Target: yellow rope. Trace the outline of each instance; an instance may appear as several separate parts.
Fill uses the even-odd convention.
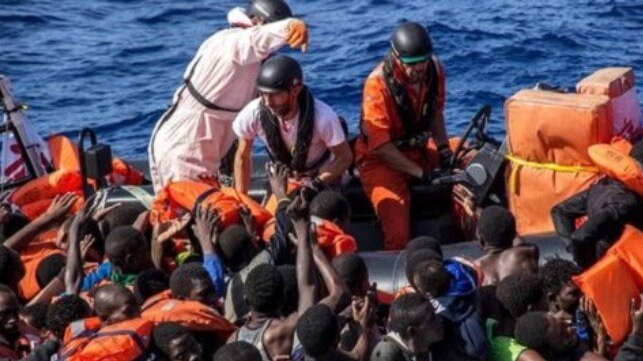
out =
[[[509,184],[511,192],[515,194],[516,188],[518,170],[523,166],[532,168],[549,170],[557,172],[574,173],[585,172],[598,173],[599,169],[594,166],[590,166],[570,165],[572,166],[561,165],[554,163],[542,163],[529,161],[510,155],[505,155],[505,158],[516,165],[511,171]]]

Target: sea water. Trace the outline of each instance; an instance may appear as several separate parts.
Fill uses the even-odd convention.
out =
[[[306,53],[287,51],[303,63],[306,82],[317,96],[329,104],[349,121],[352,132],[356,131],[364,79],[388,49],[390,32],[402,21],[411,20],[427,26],[433,39],[435,52],[445,64],[447,76],[446,118],[450,135],[458,134],[481,105],[488,104],[494,107],[489,132],[498,138],[504,135],[503,101],[517,91],[540,81],[571,88],[577,81],[602,66],[632,66],[643,79],[643,0],[617,1],[560,0],[556,1],[474,0],[290,0],[293,11],[310,25],[310,51]],[[11,77],[16,96],[30,107],[28,113],[42,135],[62,132],[75,137],[81,127],[91,127],[98,131],[99,140],[111,143],[115,153],[128,158],[144,158],[153,125],[169,104],[186,66],[201,42],[226,24],[226,12],[235,6],[246,5],[246,1],[208,0],[0,0],[0,73]]]

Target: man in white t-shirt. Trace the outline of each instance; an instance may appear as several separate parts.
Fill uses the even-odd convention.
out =
[[[257,87],[260,92],[260,97],[250,102],[242,109],[233,122],[233,130],[239,138],[239,146],[235,157],[234,168],[235,183],[238,191],[247,194],[252,168],[252,146],[255,138],[261,139],[266,146],[271,159],[275,162],[281,162],[288,166],[293,175],[310,177],[312,187],[318,190],[337,181],[348,168],[352,160],[352,154],[342,125],[336,113],[326,103],[314,98],[303,82],[303,75],[301,67],[297,61],[287,56],[273,56],[263,64],[257,78]]]

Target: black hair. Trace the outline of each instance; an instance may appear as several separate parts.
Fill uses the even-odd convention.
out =
[[[89,317],[90,317],[92,313],[89,304],[81,298],[75,295],[65,295],[49,306],[46,315],[46,326],[48,330],[52,332],[54,336],[61,340],[63,339],[66,328],[74,321]]]
[[[7,217],[4,223],[1,227],[2,231],[0,234],[2,238],[0,241],[3,242],[10,238],[14,234],[30,223],[30,220],[25,216],[21,214],[15,213],[10,213]]]
[[[497,285],[496,292],[496,297],[500,303],[509,313],[512,317],[517,318],[529,311],[530,306],[536,304],[543,299],[544,293],[541,279],[538,275],[524,272],[510,275],[501,280]]]
[[[512,247],[513,241],[517,235],[516,228],[516,222],[514,217],[509,210],[503,207],[495,205],[484,208],[478,224],[479,234],[485,244],[499,249],[507,249]]]
[[[425,249],[430,249],[436,252],[443,257],[443,253],[440,242],[434,238],[429,236],[420,236],[413,239],[407,243],[405,250],[407,259],[413,255],[417,251]]]
[[[542,280],[545,294],[549,294],[558,295],[565,285],[569,284],[572,280],[572,277],[578,275],[582,272],[581,268],[573,262],[560,258],[552,258],[546,262],[544,266],[541,267],[539,273]]]
[[[153,332],[152,331],[153,348],[160,350],[163,354],[168,355],[170,354],[170,345],[172,341],[181,337],[187,334],[192,337],[190,333],[187,328],[178,323],[170,322],[162,322],[155,326]]]
[[[245,291],[248,303],[252,310],[261,313],[272,314],[280,310],[280,305],[283,295],[284,280],[281,274],[274,265],[268,264],[261,264],[253,269],[247,276],[245,284]]]
[[[536,311],[532,312],[529,312],[517,319],[514,331],[514,336],[517,342],[522,345],[537,351],[544,350],[546,343],[546,335],[549,325],[546,314],[546,312]]]
[[[258,349],[251,344],[247,342],[243,341],[236,341],[227,344],[218,349],[216,353],[214,354],[213,361],[262,361],[262,356]]]
[[[310,204],[310,214],[329,221],[336,219],[343,221],[349,219],[351,210],[349,203],[343,195],[338,192],[326,190],[328,191],[323,191],[314,197]]]
[[[437,260],[441,261],[442,257],[438,253],[431,249],[424,249],[417,251],[407,259],[406,268],[405,268],[407,279],[411,285],[411,286],[415,286],[413,282],[414,282],[414,274],[415,276],[417,266],[421,263],[425,261],[432,260]]]
[[[65,267],[66,262],[66,258],[63,254],[55,253],[48,256],[41,260],[37,267],[36,272],[36,280],[40,288],[45,288],[51,281],[59,275],[61,270]]]
[[[235,224],[228,227],[219,235],[217,244],[227,265],[234,270],[239,269],[246,265],[252,258],[254,254],[254,245],[250,236],[243,225]]]
[[[129,203],[124,203],[106,215],[100,222],[99,227],[104,237],[105,237],[114,229],[121,226],[131,226],[142,212],[147,210],[143,205],[137,202],[127,202]]]
[[[411,293],[409,294],[405,294],[398,298],[391,304],[389,316],[389,330],[399,333],[402,337],[407,338],[407,330],[411,327],[419,328],[426,318],[428,317],[427,312],[435,312],[430,302],[424,297],[417,293]]]
[[[0,245],[0,284],[9,285],[17,284],[16,276],[16,272],[18,272],[21,279],[24,275],[24,266],[18,254],[11,249],[1,244]]]
[[[629,156],[641,163],[643,163],[643,140],[639,140],[639,141],[635,143],[629,153]]]
[[[173,296],[182,299],[188,299],[193,287],[194,287],[193,280],[206,280],[212,282],[208,273],[202,265],[203,264],[191,262],[192,263],[187,263],[180,266],[171,274],[169,285]]]
[[[133,291],[135,296],[140,304],[144,303],[149,298],[159,293],[169,289],[170,281],[168,276],[164,272],[154,268],[140,272],[134,281]]]
[[[22,308],[21,313],[24,317],[30,319],[30,325],[34,327],[39,331],[41,331],[46,328],[47,312],[49,307],[49,303],[34,303],[36,304],[29,305]]]
[[[285,317],[297,311],[299,297],[297,281],[296,266],[287,264],[278,266],[277,268],[283,279],[284,285],[283,299],[281,308],[281,312]]]
[[[344,281],[349,290],[352,295],[356,295],[358,292],[363,280],[369,278],[367,266],[365,262],[359,255],[352,253],[345,254],[340,254],[332,259],[332,265],[333,267]]]
[[[308,309],[300,316],[296,326],[296,334],[306,354],[312,357],[320,357],[336,349],[339,342],[339,325],[336,317],[328,306],[321,304],[316,304]]]
[[[422,292],[428,292],[433,297],[438,297],[448,290],[452,278],[449,272],[445,268],[444,262],[437,260],[428,260],[420,263],[416,266],[414,274],[414,283],[417,289]]]
[[[98,222],[91,218],[83,223],[80,228],[78,238],[82,240],[86,235],[90,235],[94,237],[94,243],[92,247],[102,256],[104,255],[105,251],[105,238],[100,230]],[[73,218],[68,218],[63,222],[62,227],[65,233],[69,234]]]
[[[118,267],[125,273],[132,273],[127,262],[127,256],[141,252],[146,252],[146,244],[145,239],[142,233],[136,229],[130,226],[120,226],[111,231],[107,237],[105,243],[105,249],[107,257],[113,266]]]
[[[104,256],[105,252],[105,238],[100,230],[98,222],[90,218],[85,222],[81,226],[79,233],[79,238],[82,240],[86,235],[90,235],[94,237],[94,242],[92,248],[97,251],[100,256]]]

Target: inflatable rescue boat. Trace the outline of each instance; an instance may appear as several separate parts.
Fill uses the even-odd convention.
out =
[[[605,68],[579,82],[576,91],[568,92],[542,87],[522,90],[509,98],[505,104],[506,137],[501,141],[492,138],[484,131],[492,113],[489,106],[482,107],[471,120],[461,136],[452,140],[454,153],[452,167],[430,185],[412,185],[412,236],[428,235],[440,240],[446,257],[457,256],[479,257],[483,253],[475,240],[475,215],[454,186],[465,189],[479,208],[494,204],[508,207],[516,217],[519,234],[524,240],[538,245],[542,260],[556,256],[570,259],[562,241],[554,234],[549,212],[553,205],[586,188],[600,176],[586,150],[594,144],[607,143],[616,135],[633,138],[641,134],[641,118],[632,68]],[[101,208],[116,203],[137,202],[149,209],[154,198],[146,159],[127,161],[112,157],[109,145],[99,143],[95,133],[89,129],[82,129],[78,144],[63,136],[52,136],[44,140],[30,127],[23,108],[11,92],[8,79],[0,75],[0,93],[6,118],[0,129],[2,133],[2,175],[0,179],[2,198],[30,218],[45,210],[55,195],[71,191],[86,196],[94,192],[107,193]],[[394,294],[406,285],[404,252],[381,251],[382,237],[372,206],[364,193],[357,173],[352,169],[342,182],[341,191],[352,207],[352,218],[346,229],[358,242],[359,252],[368,265],[370,278],[383,290]],[[260,204],[268,199],[264,164],[270,159],[265,155],[255,155],[250,196]],[[85,149],[86,137],[92,144]]]

